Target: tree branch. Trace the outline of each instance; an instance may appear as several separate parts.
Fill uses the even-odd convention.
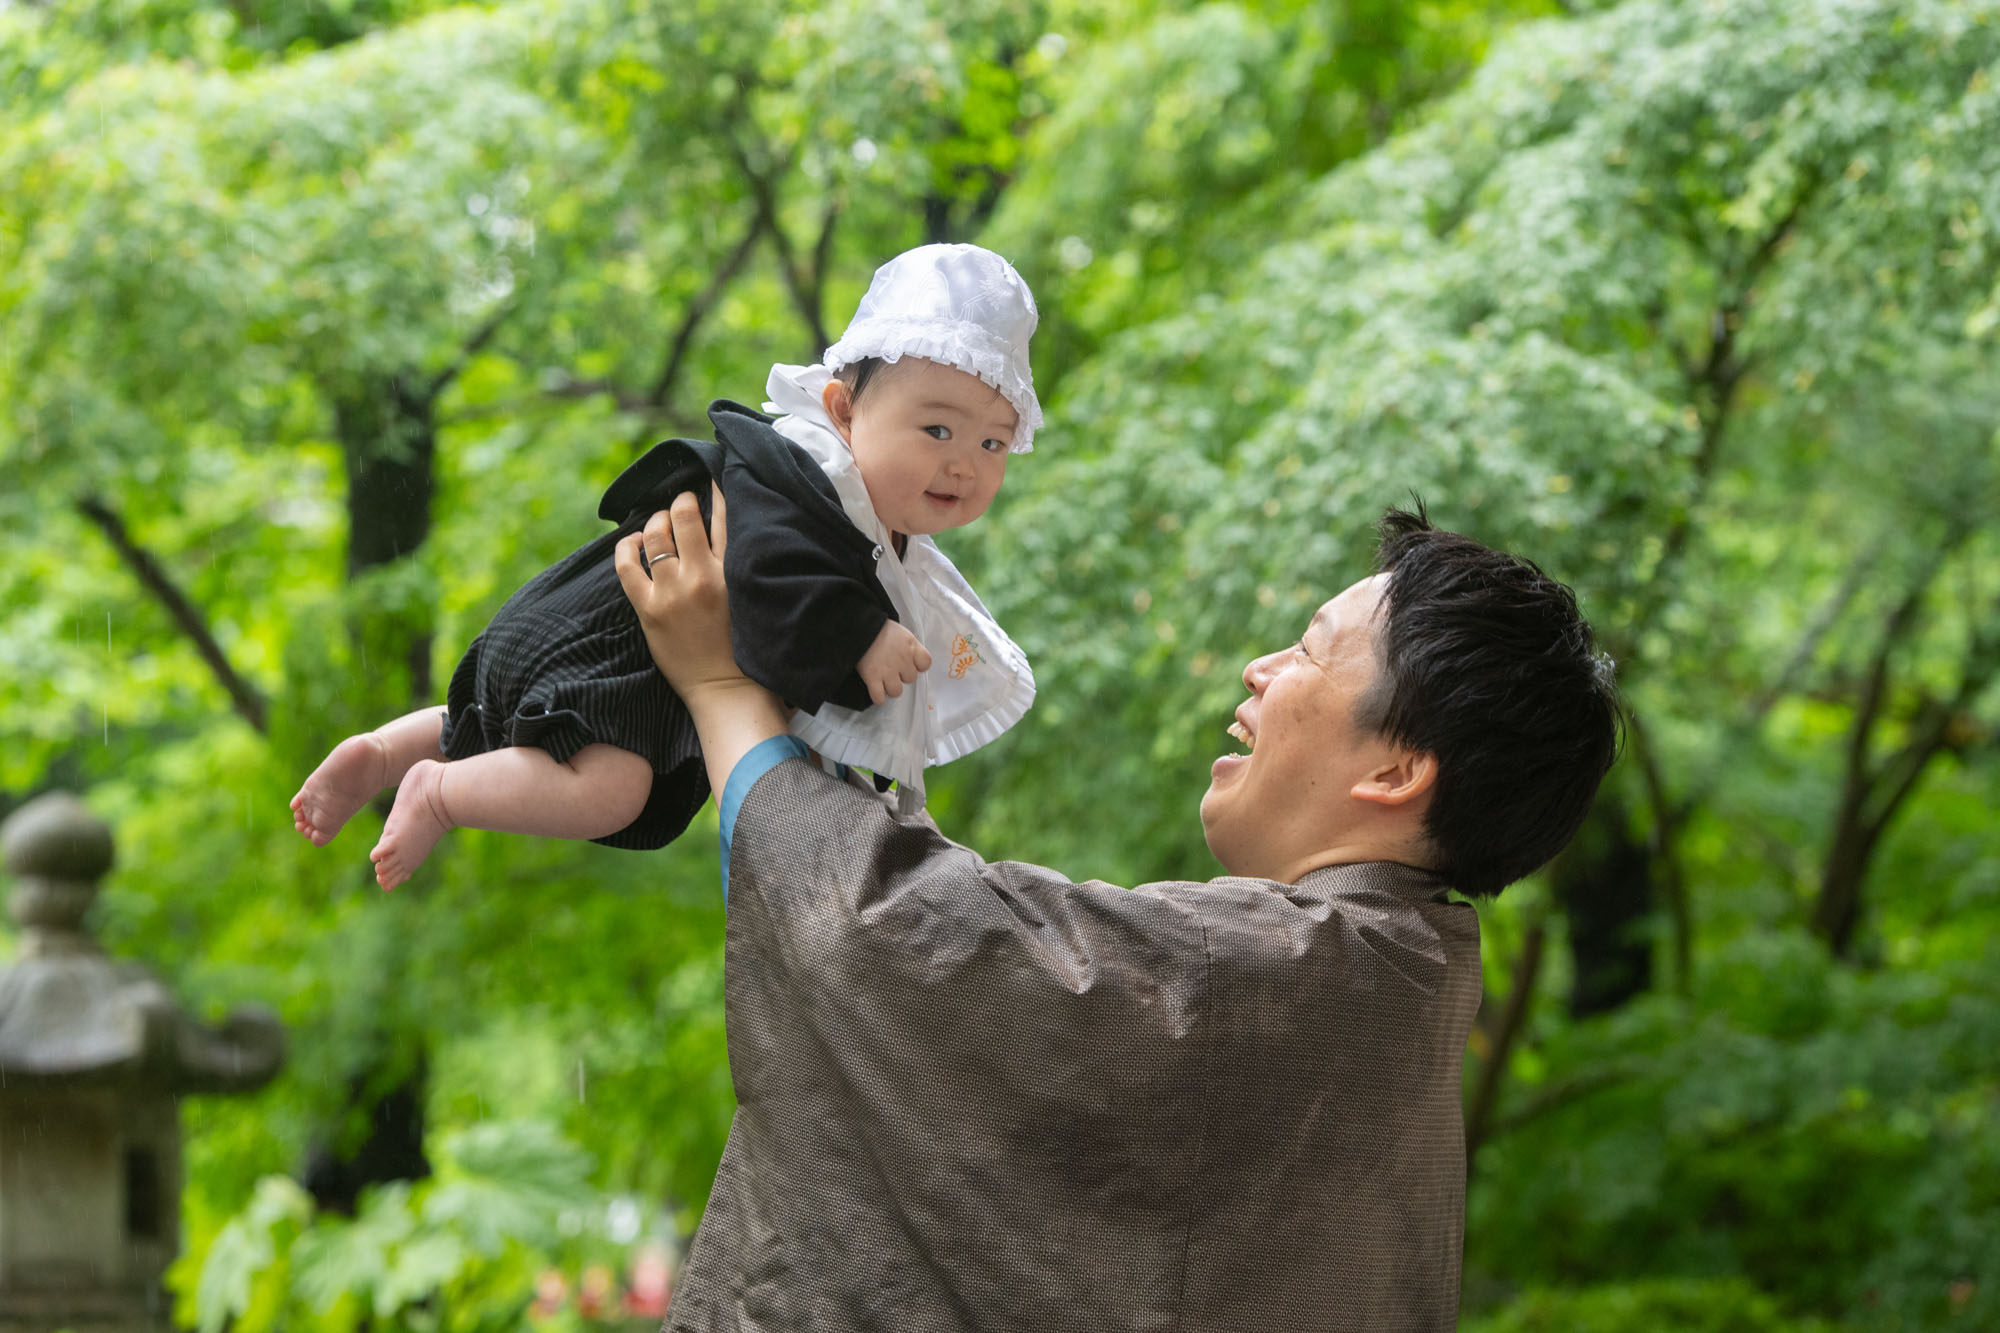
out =
[[[1810,173],[1800,183],[1799,189],[1785,215],[1760,240],[1745,261],[1740,287],[1746,295],[1763,273],[1778,250],[1791,235],[1799,218],[1819,188],[1818,176]]]
[[[735,133],[727,133],[724,137],[731,154],[749,186],[762,225],[770,234],[787,291],[814,340],[813,356],[817,356],[830,342],[823,324],[817,292],[799,269],[790,239],[779,218],[775,187],[769,174],[759,170]]]
[[[419,396],[428,403],[433,403],[446,387],[461,373],[468,361],[487,345],[505,322],[518,308],[518,304],[510,302],[502,305],[480,326],[455,355],[452,361],[427,383]]]
[[[658,405],[647,398],[631,394],[615,381],[602,377],[578,378],[564,373],[559,377],[544,382],[542,393],[545,397],[565,399],[585,399],[608,395],[621,411],[645,414],[655,411]]]
[[[653,385],[640,401],[657,408],[665,406],[672,391],[696,330],[746,263],[767,224],[767,216],[760,205],[742,237],[704,287],[689,304],[671,342],[662,370]]]
[[[1687,817],[1691,815],[1695,805],[1692,796],[1675,803],[1666,790],[1665,780],[1641,717],[1636,711],[1629,714],[1627,722],[1629,749],[1639,764],[1643,785],[1653,814],[1652,851],[1661,866],[1673,930],[1674,987],[1677,994],[1690,994],[1692,983],[1692,909],[1678,850],[1678,832]]]
[[[1891,659],[1904,640],[1921,607],[1922,601],[1955,538],[1927,560],[1922,571],[1889,615],[1865,675],[1843,757],[1841,787],[1811,923],[1813,930],[1824,938],[1835,958],[1845,957],[1861,912],[1861,888],[1868,864],[1887,819],[1871,820],[1868,807],[1880,789],[1882,771],[1871,766],[1872,734],[1888,697]],[[1896,803],[1912,788],[1923,767],[1920,763],[1902,784]],[[1922,755],[1926,765],[1933,750]]]
[[[1948,702],[1927,699],[1910,739],[1881,763],[1871,781],[1865,819],[1871,838],[1880,836],[1940,750],[1949,748],[1947,741],[1953,721],[1983,693],[2000,667],[2000,640],[1978,638],[1972,646],[1959,687]]]
[[[1880,642],[1869,663],[1848,741],[1845,768],[1846,783],[1856,789],[1856,803],[1858,807],[1859,788],[1865,788],[1873,776],[1869,771],[1870,737],[1887,695],[1890,661],[1893,653],[1900,646],[1943,559],[1941,554],[1928,561],[1920,575],[1891,613],[1884,627]]]
[[[1706,358],[1698,367],[1679,345],[1672,346],[1700,418],[1701,438],[1692,466],[1692,491],[1663,536],[1660,558],[1653,569],[1632,622],[1640,627],[1652,621],[1663,603],[1670,573],[1683,557],[1694,528],[1695,517],[1717,465],[1736,392],[1751,366],[1737,355],[1735,327],[1754,298],[1755,284],[1793,231],[1818,187],[1817,178],[1805,179],[1785,215],[1760,238],[1711,314],[1711,340]],[[1655,813],[1655,846],[1667,869],[1669,901],[1675,913],[1677,985],[1686,987],[1691,967],[1691,913],[1673,845],[1684,815],[1694,809],[1691,796],[1680,811],[1668,800],[1656,760],[1644,754],[1641,766]],[[1693,218],[1681,212],[1682,236],[1699,252],[1708,248]]]
[[[1652,588],[1662,587],[1665,573],[1678,561],[1692,532],[1695,512],[1713,472],[1736,392],[1752,365],[1738,356],[1736,328],[1754,298],[1755,285],[1792,231],[1817,188],[1817,179],[1807,178],[1785,215],[1758,240],[1711,314],[1711,337],[1708,355],[1689,380],[1690,397],[1696,400],[1701,422],[1701,438],[1692,467],[1695,491],[1664,537],[1661,556],[1651,579]],[[1656,596],[1645,617],[1658,607]]]
[[[1498,1139],[1547,1114],[1643,1075],[1647,1070],[1642,1063],[1599,1067],[1586,1071],[1566,1082],[1546,1089],[1506,1116],[1495,1121],[1486,1141]]]
[[[1776,704],[1792,687],[1800,673],[1808,666],[1826,635],[1858,594],[1868,575],[1876,566],[1885,543],[1879,536],[1851,565],[1841,585],[1808,626],[1783,669],[1753,701],[1744,719],[1744,724],[1733,734],[1743,736],[1758,727]]]
[[[1520,954],[1515,963],[1511,986],[1488,1053],[1481,1065],[1472,1098],[1465,1114],[1465,1150],[1467,1174],[1470,1178],[1478,1150],[1486,1138],[1504,1073],[1513,1047],[1526,1021],[1542,958],[1546,932],[1546,915],[1538,913],[1527,928]]]
[[[1657,345],[1664,347],[1683,380],[1693,381],[1697,373],[1693,358],[1684,344],[1666,328],[1667,312],[1664,297],[1656,295],[1647,305],[1644,312],[1646,325]]]
[[[266,701],[256,687],[233,668],[199,610],[173,582],[157,559],[131,537],[122,519],[98,496],[84,496],[75,501],[76,511],[99,528],[142,585],[163,605],[178,627],[193,641],[195,648],[229,696],[235,710],[260,734],[268,732]]]
[[[822,214],[818,233],[813,250],[813,265],[810,277],[810,298],[814,311],[821,311],[824,307],[824,286],[830,263],[836,224],[842,210],[838,192],[830,191]],[[822,350],[826,344],[823,339],[821,345]]]

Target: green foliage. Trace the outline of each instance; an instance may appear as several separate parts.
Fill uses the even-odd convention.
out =
[[[1521,1088],[1510,1130],[1484,1154],[1469,1227],[1469,1266],[1526,1282],[1609,1281],[1642,1275],[1728,1274],[1855,1328],[1962,1329],[1986,1328],[1999,1313],[2000,1277],[1988,1239],[2000,1225],[2000,1093],[1990,1057],[2000,1036],[2000,989],[1990,968],[1969,962],[1920,971],[1857,974],[1830,961],[1821,947],[1801,934],[1750,934],[1708,956],[1691,1006],[1658,996],[1600,1023],[1552,1030],[1541,1047],[1541,1067]]]
[[[1774,1301],[1740,1280],[1666,1280],[1535,1292],[1521,1299],[1498,1316],[1465,1324],[1466,1333],[1625,1333],[1642,1328],[1652,1333],[1819,1333],[1827,1327],[1822,1321],[1783,1316]]]
[[[393,1185],[370,1191],[353,1220],[315,1214],[311,1200],[287,1177],[265,1177],[247,1207],[222,1227],[209,1247],[194,1289],[194,1315],[202,1333],[290,1328],[413,1328],[465,1330],[518,1328],[532,1284],[532,1256],[556,1247],[560,1215],[600,1203],[589,1183],[589,1158],[546,1124],[492,1122],[443,1139],[438,1177],[417,1186]]]
[[[732,1110],[720,1009],[720,915],[712,822],[660,857],[469,833],[449,838],[420,881],[386,899],[366,879],[380,812],[366,811],[322,854],[286,828],[285,801],[338,737],[414,706],[513,586],[593,532],[594,495],[656,432],[699,428],[695,405],[720,394],[753,400],[771,359],[811,356],[875,263],[935,225],[969,227],[1014,162],[1042,8],[855,4],[802,16],[779,4],[659,7],[592,0],[523,0],[505,5],[138,5],[0,9],[0,71],[29,91],[0,129],[0,600],[5,791],[80,785],[117,826],[121,868],[103,901],[100,933],[112,949],[146,958],[202,1013],[252,997],[278,1006],[294,1039],[288,1074],[257,1101],[190,1104],[188,1253],[238,1252],[290,1224],[261,1178],[363,1140],[372,1099],[428,1067],[430,1142],[499,1118],[547,1120],[594,1147],[599,1184],[652,1199],[685,1232],[699,1215]],[[346,1308],[401,1308],[484,1250],[408,1196],[381,1195],[335,1249],[286,1252]],[[428,531],[392,532],[389,557],[350,569],[361,535],[356,482],[374,464],[416,465],[430,449]],[[387,1238],[427,1256],[422,1272],[337,1277]],[[157,594],[163,582],[183,593],[209,653]],[[225,670],[269,719],[232,708]],[[252,1194],[277,1212],[237,1216]]]
[[[1038,374],[1052,419],[985,521],[946,540],[1037,667],[1039,704],[1012,734],[933,783],[940,821],[980,849],[1125,881],[1213,872],[1192,814],[1251,656],[1293,639],[1319,601],[1370,566],[1372,519],[1417,490],[1441,523],[1531,555],[1581,591],[1638,718],[1616,784],[1666,903],[1645,920],[1670,991],[1582,1025],[1554,1011],[1569,961],[1552,952],[1474,1171],[1467,1288],[1486,1328],[1973,1329],[1999,1320],[1992,951],[2000,904],[1993,737],[2000,732],[2000,440],[2000,12],[1990,0],[1506,2],[1182,4],[535,0],[479,5],[104,0],[79,6],[0,5],[0,501],[0,806],[47,784],[87,787],[120,839],[98,929],[207,1012],[253,997],[282,1009],[296,1052],[285,1078],[255,1101],[190,1101],[182,1314],[210,1326],[518,1327],[535,1267],[611,1253],[556,1224],[626,1191],[693,1227],[729,1120],[713,824],[657,856],[461,831],[395,896],[376,893],[364,862],[377,810],[316,853],[289,830],[284,801],[339,736],[417,704],[510,589],[591,533],[593,497],[643,442],[697,429],[708,397],[756,400],[768,363],[816,356],[881,259],[918,240],[979,238],[1015,258],[1042,300]],[[358,1106],[423,1060],[435,1181],[374,1191],[353,1220],[318,1215],[279,1174],[367,1132]],[[427,524],[366,569],[350,568],[358,476],[429,457]],[[1532,884],[1485,910],[1489,994],[1503,997],[1545,901]],[[1853,969],[1802,929],[1853,865],[1861,884]],[[268,711],[256,724],[139,558],[185,595],[218,656]]]
[[[1061,57],[1052,77],[1055,104],[985,240],[1015,259],[1050,317],[1037,343],[1038,377],[1052,386],[1113,333],[1173,313],[1255,263],[1274,236],[1284,235],[1304,184],[1375,143],[1428,98],[1457,80],[1497,28],[1520,15],[1547,12],[1536,3],[1411,4],[1391,1],[1327,6],[1288,3],[1205,5],[1139,25],[1127,38]]]
[[[253,1199],[243,1212],[220,1230],[209,1247],[195,1295],[205,1333],[212,1333],[232,1317],[268,1326],[286,1297],[283,1282],[263,1279],[312,1216],[312,1204],[296,1184],[283,1177],[269,1177],[259,1182]]]
[[[1674,776],[1692,787],[1729,775],[1745,699],[1832,691],[1846,719],[1881,617],[1926,570],[1937,588],[1900,650],[1915,666],[1894,723],[1919,707],[1917,689],[1977,688],[1978,651],[1994,622],[1990,514],[2000,481],[1993,442],[1994,340],[1977,330],[1996,286],[1993,216],[1979,209],[1994,143],[1994,26],[1955,4],[1871,12],[1638,4],[1585,21],[1542,25],[1502,49],[1420,128],[1314,184],[1249,263],[1184,311],[1122,332],[1067,380],[1047,454],[1023,467],[993,522],[967,534],[989,601],[1025,629],[1052,706],[1038,708],[1014,743],[977,762],[986,828],[1023,831],[1030,855],[1089,856],[1067,830],[1021,816],[1031,803],[1090,804],[1095,775],[1055,756],[1146,752],[1129,805],[1140,814],[1189,807],[1220,726],[1234,662],[1293,636],[1325,589],[1366,570],[1369,519],[1419,489],[1445,524],[1530,554],[1578,586]],[[1183,873],[1203,863],[1189,821],[1097,828],[1120,875]],[[1903,261],[1918,236],[1959,235],[1949,283]],[[1813,621],[1862,551],[1861,586],[1823,631]],[[1784,679],[1778,666],[1801,650],[1808,670]],[[1922,440],[1923,468],[1895,464]]]

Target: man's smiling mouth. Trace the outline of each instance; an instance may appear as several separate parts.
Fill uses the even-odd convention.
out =
[[[1254,734],[1247,728],[1241,720],[1233,720],[1227,730],[1229,735],[1245,746],[1247,750],[1254,752],[1255,742]]]

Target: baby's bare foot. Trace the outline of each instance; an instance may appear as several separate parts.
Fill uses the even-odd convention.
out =
[[[370,854],[381,889],[391,890],[403,882],[421,865],[443,834],[453,827],[444,811],[440,785],[446,764],[431,760],[422,760],[413,765],[402,780],[381,839]]]
[[[296,829],[316,846],[325,846],[338,832],[346,821],[385,786],[390,762],[382,741],[373,733],[366,733],[344,739],[307,779],[290,803]]]

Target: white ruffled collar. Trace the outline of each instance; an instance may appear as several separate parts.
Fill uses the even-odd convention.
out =
[[[850,449],[823,408],[823,392],[833,373],[823,364],[804,366],[776,364],[767,379],[765,411],[781,418],[775,428],[811,455],[834,484],[844,511],[857,528],[893,550],[893,534],[876,514]]]

